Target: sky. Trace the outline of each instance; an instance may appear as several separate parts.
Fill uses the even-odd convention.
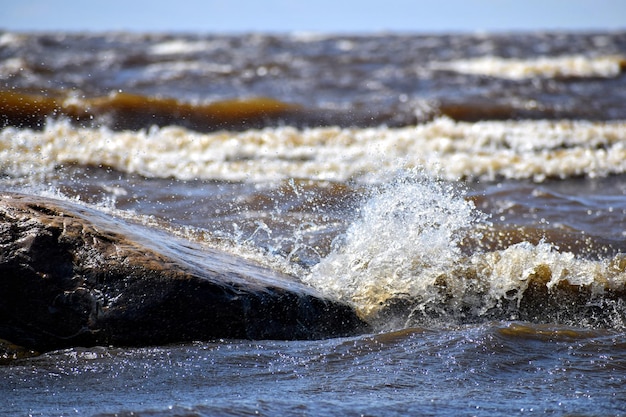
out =
[[[371,33],[376,32],[494,32],[550,30],[607,30],[626,29],[626,0],[382,0],[176,0],[79,0],[0,0],[0,30],[23,31],[77,31],[196,32],[217,33],[271,32]]]

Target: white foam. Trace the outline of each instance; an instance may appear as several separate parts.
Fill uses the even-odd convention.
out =
[[[432,180],[415,171],[409,171],[398,178],[389,186],[377,193],[362,207],[359,218],[346,232],[345,239],[304,278],[307,283],[357,305],[361,312],[366,316],[389,298],[401,295],[424,294],[435,279],[453,268],[460,256],[459,243],[465,234],[482,216],[471,203],[463,199],[451,185]]]
[[[7,46],[20,46],[27,39],[26,35],[19,34],[15,33],[5,32],[0,35],[0,46],[4,47]]]
[[[452,180],[463,178],[488,179],[504,178],[517,179],[530,178],[540,181],[548,177],[564,178],[583,175],[594,177],[626,172],[626,122],[544,121],[492,121],[472,123],[455,122],[445,117],[412,127],[392,129],[384,127],[359,129],[330,127],[301,130],[290,127],[271,128],[241,132],[222,132],[203,134],[176,127],[153,128],[148,131],[115,132],[105,128],[95,129],[77,128],[64,121],[48,122],[43,132],[9,127],[0,131],[0,172],[15,176],[41,174],[67,164],[105,165],[124,172],[140,174],[149,177],[169,177],[181,179],[207,179],[262,182],[298,178],[338,181],[352,180],[367,183],[380,183],[388,180],[388,173],[401,168],[421,167],[428,172]]]
[[[25,70],[31,73],[27,62],[22,58],[10,58],[4,60],[0,62],[0,76],[6,79],[19,73]]]
[[[170,40],[158,43],[149,48],[148,52],[155,55],[188,54],[214,48],[210,41],[190,41],[182,39],[176,39],[174,40]]]
[[[138,71],[133,82],[144,83],[153,82],[164,83],[168,81],[182,79],[190,74],[197,76],[210,76],[216,74],[230,74],[233,69],[231,65],[226,64],[206,63],[199,61],[192,61],[179,60],[172,62],[161,62],[147,65],[140,71]]]
[[[384,304],[393,299],[407,299],[417,303],[416,310],[429,308],[464,309],[477,318],[486,314],[505,300],[520,303],[531,282],[537,280],[550,289],[561,283],[590,288],[592,293],[601,294],[610,289],[624,290],[626,286],[626,263],[621,255],[612,260],[595,261],[578,258],[571,253],[558,251],[551,245],[543,242],[536,245],[523,242],[498,251],[463,254],[460,247],[464,235],[480,233],[481,227],[488,227],[483,216],[457,192],[448,185],[420,176],[412,172],[373,196],[362,209],[360,218],[353,224],[328,256],[315,266],[304,280],[311,285],[354,305],[365,319],[374,318]]]
[[[542,57],[531,59],[510,59],[492,56],[487,56],[478,58],[434,63],[430,68],[449,70],[461,73],[495,77],[519,80],[528,78],[599,77],[609,78],[618,76],[621,72],[626,58],[619,56],[602,56],[594,57],[578,55],[555,57]]]

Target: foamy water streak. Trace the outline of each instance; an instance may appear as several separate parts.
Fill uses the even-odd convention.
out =
[[[352,225],[330,254],[314,267],[304,279],[307,283],[354,305],[365,319],[372,320],[390,301],[408,300],[414,310],[401,312],[403,321],[416,314],[452,315],[463,320],[478,320],[497,309],[506,312],[505,303],[519,306],[531,285],[538,284],[549,292],[560,286],[590,289],[589,299],[582,303],[602,302],[606,291],[623,291],[626,287],[626,259],[621,255],[601,261],[578,258],[571,253],[558,251],[553,245],[543,242],[536,245],[524,242],[493,252],[473,251],[469,256],[460,250],[464,236],[479,238],[481,228],[489,227],[484,216],[449,185],[410,172],[372,197],[362,209],[360,218]],[[626,323],[621,323],[623,312],[621,308],[610,325],[624,328]],[[517,319],[515,311],[508,319]],[[528,302],[544,302],[532,299]]]
[[[300,130],[291,127],[271,128],[241,132],[225,132],[202,134],[178,127],[154,128],[148,131],[115,132],[105,128],[95,129],[77,128],[64,121],[49,122],[43,131],[7,127],[0,132],[0,172],[14,176],[26,176],[47,172],[68,163],[111,167],[122,172],[141,174],[148,177],[248,181],[271,181],[295,178],[344,181],[349,180],[381,182],[387,179],[384,173],[400,168],[422,167],[447,179],[470,178],[486,179],[505,178],[515,179],[530,178],[540,181],[548,177],[564,178],[583,175],[593,177],[626,172],[626,122],[544,121],[493,121],[473,123],[455,122],[445,117],[428,123],[402,128],[320,128]]]
[[[517,80],[532,78],[582,78],[595,77],[610,78],[618,76],[626,65],[626,58],[619,56],[607,56],[591,57],[579,55],[551,57],[541,57],[530,59],[510,59],[492,56],[438,63],[433,64],[431,68],[449,70],[466,74],[480,75]]]

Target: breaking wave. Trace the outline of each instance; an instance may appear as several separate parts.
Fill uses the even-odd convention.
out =
[[[492,319],[521,320],[623,328],[626,324],[626,307],[622,300],[626,290],[626,257],[620,254],[610,259],[590,260],[559,250],[553,244],[543,241],[536,244],[521,242],[499,250],[481,250],[477,247],[464,247],[469,241],[480,241],[481,231],[491,227],[486,218],[450,184],[436,180],[413,170],[403,174],[372,197],[362,208],[359,218],[335,244],[331,253],[312,269],[305,282],[354,305],[365,319],[385,327],[402,327],[438,323],[458,323],[483,321]]]
[[[37,172],[44,173],[65,165],[107,166],[124,173],[139,174],[147,177],[261,182],[298,178],[335,181],[384,182],[389,179],[385,173],[401,168],[421,167],[446,179],[530,179],[542,181],[548,178],[597,177],[626,172],[626,122],[550,121],[488,121],[472,123],[456,122],[447,118],[438,118],[431,122],[403,128],[349,128],[329,127],[305,129],[283,127],[233,132],[200,133],[174,126],[136,131],[113,131],[104,127],[96,129],[74,127],[68,121],[49,121],[42,131],[9,127],[0,131],[0,166],[4,175],[20,176]]]
[[[517,80],[539,78],[588,78],[593,77],[610,78],[618,76],[626,67],[626,59],[620,56],[608,56],[590,57],[579,55],[568,55],[570,56],[542,57],[530,59],[510,59],[492,56],[486,56],[478,58],[452,61],[444,63],[434,63],[431,68],[449,70],[466,74],[496,77]]]

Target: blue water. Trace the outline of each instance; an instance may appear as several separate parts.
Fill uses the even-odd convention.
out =
[[[439,330],[420,328],[349,338],[309,342],[251,341],[222,341],[140,349],[80,348],[50,353],[0,368],[2,415],[27,416],[115,415],[120,416],[307,415],[382,415],[386,416],[429,415],[451,416],[466,415],[502,416],[532,413],[554,415],[626,415],[626,335],[618,332],[510,323],[488,323],[480,325]]]

